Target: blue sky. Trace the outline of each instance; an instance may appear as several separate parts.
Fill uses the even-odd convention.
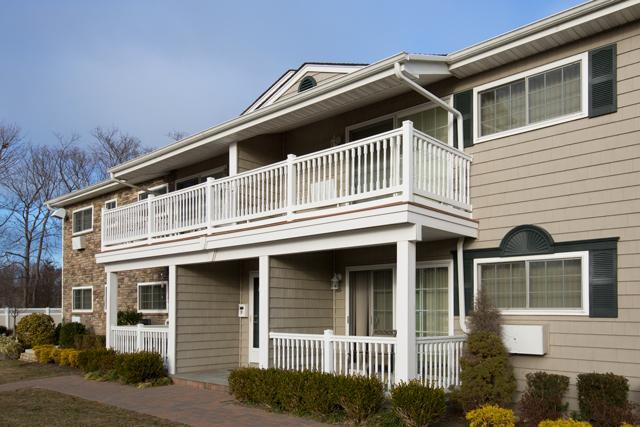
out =
[[[404,1],[325,0],[321,2],[297,1],[166,1],[162,0],[110,1],[16,1],[3,2],[0,18],[0,121],[18,123],[32,142],[48,144],[54,140],[52,132],[77,132],[88,142],[90,130],[96,126],[115,126],[142,139],[146,145],[155,147],[168,143],[167,133],[173,130],[196,132],[237,115],[288,68],[293,68],[306,61],[353,62],[372,62],[401,51],[417,53],[445,53],[459,49],[580,3],[576,0]]]

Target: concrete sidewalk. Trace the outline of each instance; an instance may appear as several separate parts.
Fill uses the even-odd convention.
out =
[[[37,388],[55,391],[85,399],[194,426],[320,426],[324,424],[310,420],[287,415],[272,413],[265,410],[240,405],[227,392],[218,390],[201,390],[190,387],[175,385],[141,389],[116,383],[90,381],[76,375],[22,381],[0,385],[0,392],[9,391],[25,388]]]

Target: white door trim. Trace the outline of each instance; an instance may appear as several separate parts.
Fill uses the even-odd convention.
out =
[[[453,258],[447,259],[428,261],[416,262],[416,270],[420,268],[424,268],[447,267],[448,271],[448,332],[449,336],[453,336],[455,331],[454,330],[454,277]]]
[[[259,363],[259,347],[253,347],[253,338],[254,330],[253,332],[254,302],[254,280],[257,279],[259,280],[259,271],[250,271],[249,274],[249,299],[248,310],[249,318],[248,351],[248,363],[255,363],[255,364]]]

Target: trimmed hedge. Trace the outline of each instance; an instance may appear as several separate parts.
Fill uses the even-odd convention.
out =
[[[54,344],[55,328],[53,319],[48,315],[41,313],[33,313],[21,319],[16,326],[16,335],[18,339],[25,348],[31,348],[39,345]]]
[[[446,413],[446,402],[445,393],[443,389],[429,387],[423,385],[417,380],[413,380],[407,383],[401,383],[395,386],[391,392],[391,402],[394,413],[402,420],[405,425],[412,427],[428,426],[431,423],[438,421]]]
[[[85,334],[83,335],[76,335],[74,338],[74,347],[79,350],[84,350],[105,348],[106,344],[106,339],[104,335]]]
[[[0,354],[4,355],[7,359],[18,359],[23,351],[22,345],[14,337],[4,336],[0,336]]]
[[[555,420],[544,420],[539,423],[537,427],[591,427],[591,423],[584,421],[579,421],[571,419],[557,419]]]
[[[484,405],[474,410],[467,412],[466,417],[467,421],[469,421],[469,427],[515,427],[515,416],[512,410],[493,405]]]
[[[115,360],[115,373],[120,380],[127,384],[137,384],[151,381],[166,377],[166,373],[162,359],[159,353],[151,352],[138,352],[136,353],[117,354]]]
[[[358,376],[337,376],[325,373],[305,371],[298,372],[275,369],[239,368],[231,372],[228,379],[230,392],[237,400],[264,405],[274,410],[279,410],[299,414],[311,414],[319,416],[346,415],[351,421],[360,422],[379,411],[384,400],[383,385],[378,379]]]
[[[79,361],[81,352],[75,349],[68,348],[70,349],[57,348],[52,345],[41,345],[33,348],[37,361],[42,364],[53,363],[62,366],[79,367]]]
[[[568,403],[563,403],[563,398],[569,386],[569,379],[567,376],[551,374],[544,372],[536,372],[526,374],[527,388],[523,394],[520,403],[520,408],[523,419],[530,423],[535,425],[544,420],[553,420],[562,418],[568,407]]]
[[[70,322],[62,325],[59,332],[59,339],[58,344],[62,347],[73,347],[75,342],[76,336],[81,336],[86,333],[86,329],[84,325],[80,323],[76,322]]]
[[[111,349],[102,348],[100,349],[94,349],[82,351],[79,356],[78,361],[78,365],[85,373],[96,372],[104,374],[115,369],[116,359],[117,353]]]
[[[579,374],[577,382],[579,406],[582,418],[591,421],[595,424],[601,426],[620,426],[623,422],[633,423],[632,407],[628,399],[629,386],[627,378],[611,373],[587,373],[583,374]]]

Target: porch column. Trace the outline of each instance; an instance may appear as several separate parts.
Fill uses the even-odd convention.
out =
[[[260,368],[268,368],[269,364],[269,280],[270,268],[269,270],[270,261],[269,256],[260,256],[259,261],[259,357],[258,359]]]
[[[177,269],[176,265],[170,265],[168,275],[168,289],[169,293],[168,304],[168,346],[167,350],[168,354],[167,358],[169,374],[175,374],[176,368],[176,338],[177,304]]]
[[[407,381],[416,377],[416,319],[415,315],[416,269],[416,243],[412,241],[398,241],[397,246],[396,293],[395,315],[397,335],[395,373],[395,381]]]
[[[238,172],[238,157],[237,142],[232,142],[229,146],[228,154],[229,154],[228,164],[229,166],[228,170],[229,176],[235,176]]]
[[[112,344],[111,339],[111,326],[117,326],[118,296],[117,297],[118,289],[118,280],[117,273],[107,271],[106,277],[107,275],[106,295],[105,297],[107,302],[106,321],[105,325],[106,341],[106,347],[110,348]]]

